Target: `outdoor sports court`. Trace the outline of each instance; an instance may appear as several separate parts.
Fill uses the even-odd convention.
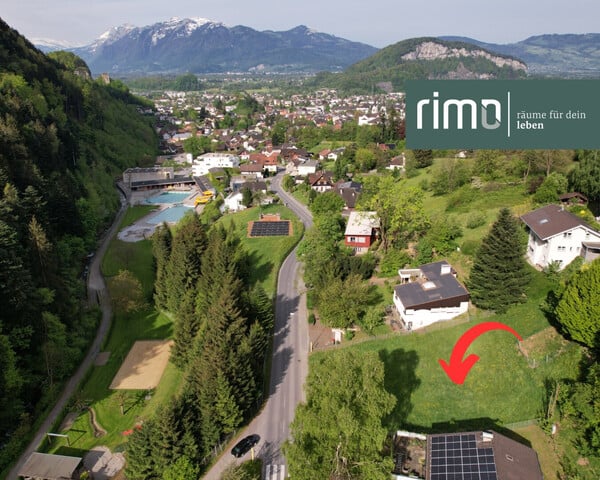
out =
[[[153,340],[151,341],[139,341],[135,342],[113,380],[109,388],[111,389],[130,390],[147,390],[155,388],[158,384],[166,367],[169,359],[172,340]]]

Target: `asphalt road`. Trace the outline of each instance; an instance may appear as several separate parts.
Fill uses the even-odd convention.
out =
[[[78,387],[87,371],[91,366],[110,328],[112,316],[112,309],[105,282],[100,269],[101,261],[112,238],[115,234],[126,210],[126,205],[123,198],[121,208],[111,226],[101,239],[99,247],[92,260],[90,265],[87,285],[88,289],[88,299],[91,304],[99,304],[102,311],[102,317],[94,340],[88,352],[77,370],[68,382],[56,403],[17,462],[9,472],[6,480],[15,480],[19,478],[17,474],[31,454],[36,451],[46,434],[58,419],[69,400]]]
[[[224,469],[232,463],[236,464],[251,458],[253,452],[250,452],[240,459],[236,459],[229,453],[232,446],[243,437],[252,434],[258,434],[261,440],[254,449],[254,454],[263,460],[263,478],[270,480],[283,480],[287,474],[285,460],[280,449],[283,442],[289,438],[289,426],[294,417],[296,406],[305,399],[304,384],[308,371],[308,357],[309,341],[306,302],[303,283],[300,276],[300,267],[294,249],[282,264],[278,277],[275,320],[269,397],[262,411],[238,437],[229,445],[220,458],[204,477],[205,480],[218,480]],[[312,217],[309,210],[280,188],[282,175],[272,178],[271,189],[278,193],[281,199],[301,220],[308,229],[312,224]]]

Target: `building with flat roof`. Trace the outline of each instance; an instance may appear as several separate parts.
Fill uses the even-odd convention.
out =
[[[393,300],[395,307],[405,326],[409,330],[421,328],[437,322],[451,319],[467,311],[469,303],[469,292],[456,278],[456,273],[446,261],[440,261],[423,265],[416,269],[400,269],[398,272],[403,283],[394,288]]]
[[[240,166],[240,157],[236,155],[228,153],[206,153],[194,159],[192,166],[193,176],[200,176],[208,174],[211,168],[236,168]]]

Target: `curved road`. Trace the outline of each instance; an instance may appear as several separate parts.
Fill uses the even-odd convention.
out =
[[[278,276],[275,320],[269,397],[262,411],[238,437],[235,441],[249,434],[260,434],[260,442],[255,449],[256,455],[263,460],[263,478],[270,480],[282,480],[287,477],[285,461],[280,449],[283,442],[289,438],[289,426],[294,417],[296,406],[305,399],[304,384],[308,371],[308,355],[309,341],[306,303],[303,284],[299,274],[300,266],[296,257],[295,248],[282,264]],[[272,179],[271,187],[304,224],[306,229],[312,225],[312,217],[306,207],[285,192],[281,187],[281,173]],[[249,453],[239,460],[230,455],[229,450],[234,443],[232,442],[219,459],[204,477],[205,480],[218,480],[226,466],[251,458]]]
[[[99,304],[102,311],[102,318],[94,340],[88,352],[77,370],[65,386],[55,405],[39,428],[32,440],[8,474],[6,480],[15,480],[19,478],[17,474],[31,454],[36,451],[46,434],[57,420],[71,397],[76,391],[84,376],[91,366],[110,328],[112,316],[112,309],[110,299],[107,293],[105,282],[100,270],[101,261],[112,238],[116,232],[126,210],[126,200],[121,198],[121,208],[115,218],[113,223],[100,240],[100,245],[90,265],[88,281],[88,299],[91,304]]]

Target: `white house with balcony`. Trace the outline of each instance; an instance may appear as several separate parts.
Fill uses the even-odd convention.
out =
[[[561,270],[578,256],[582,256],[586,259],[590,259],[589,252],[600,248],[600,234],[580,218],[564,209],[561,205],[548,205],[530,212],[522,216],[521,220],[526,224],[529,235],[526,254],[528,261],[533,265],[544,269],[555,262]]]
[[[400,316],[407,330],[419,329],[440,321],[449,320],[463,313],[467,312],[469,304],[469,292],[456,278],[456,273],[446,261],[441,261],[423,265],[416,269],[400,269],[399,273],[402,283],[394,288],[393,302],[396,310]]]
[[[209,170],[212,168],[236,168],[240,166],[240,157],[236,155],[227,153],[206,153],[194,159],[192,167],[193,176],[200,176],[208,174]]]

